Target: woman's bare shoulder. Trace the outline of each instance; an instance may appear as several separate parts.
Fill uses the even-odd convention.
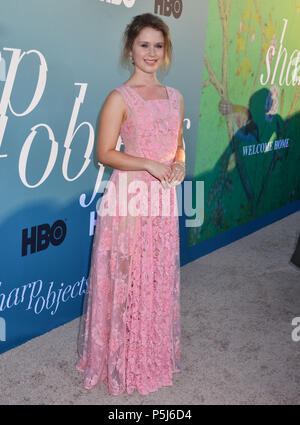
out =
[[[183,101],[183,96],[181,92],[177,89],[173,87],[171,87],[169,86],[170,89],[174,91],[174,92],[180,100],[182,103]]]
[[[119,101],[123,100],[123,97],[120,89],[118,88],[113,88],[108,94],[106,98],[106,99],[110,99],[118,101],[119,99]]]
[[[117,87],[109,92],[105,100],[104,105],[106,107],[113,107],[111,108],[119,107],[123,108],[127,106],[126,105],[124,98],[122,94],[118,89]]]

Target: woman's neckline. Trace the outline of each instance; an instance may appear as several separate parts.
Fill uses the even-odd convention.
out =
[[[153,101],[170,101],[170,96],[168,88],[168,86],[162,85],[162,87],[164,87],[166,91],[168,98],[164,98],[150,99],[145,99],[138,93],[136,89],[129,85],[123,84],[123,86],[127,87],[132,90],[133,90],[136,95],[144,102]]]

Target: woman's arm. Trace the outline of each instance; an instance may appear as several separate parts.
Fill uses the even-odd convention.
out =
[[[183,162],[185,165],[185,152],[183,144],[183,131],[184,111],[184,103],[182,95],[180,93],[180,117],[181,115],[180,128],[178,134],[178,141],[177,150],[175,155],[174,162]]]
[[[101,113],[98,134],[97,157],[99,162],[105,165],[107,165],[120,170],[144,170],[148,171],[149,160],[147,158],[137,157],[115,150],[120,132],[121,125],[126,115],[126,105],[120,93],[115,90],[113,90],[108,96],[105,101]]]
[[[184,111],[184,103],[182,95],[180,95],[180,117],[181,115],[180,124],[180,128],[178,134],[178,139],[177,150],[174,158],[174,162],[171,164],[172,168],[171,175],[169,179],[169,184],[175,185],[180,183],[184,180],[185,174],[185,152],[183,144],[183,133]]]

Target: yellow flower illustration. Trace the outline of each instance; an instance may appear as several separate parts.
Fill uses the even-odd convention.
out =
[[[267,40],[268,41],[270,41],[275,33],[276,31],[276,24],[274,25],[272,20],[272,16],[270,14],[269,16],[269,24],[265,24],[265,32]]]
[[[237,53],[242,52],[240,51],[245,51],[246,43],[245,39],[238,33],[236,33],[237,37]]]
[[[246,57],[245,57],[239,66],[237,70],[235,75],[239,76],[242,72],[243,74],[243,85],[245,85],[247,80],[247,75],[252,71],[250,62],[248,58]]]

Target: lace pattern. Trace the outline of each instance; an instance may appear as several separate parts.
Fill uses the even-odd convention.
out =
[[[124,392],[131,393],[136,389],[139,393],[145,395],[165,385],[172,385],[172,373],[181,371],[180,358],[180,278],[179,229],[175,188],[158,190],[159,207],[157,216],[151,215],[151,207],[154,201],[151,185],[158,180],[146,171],[123,171],[115,169],[110,178],[111,185],[107,185],[99,208],[102,213],[109,204],[116,203],[116,215],[98,215],[92,250],[91,264],[78,337],[78,349],[79,359],[76,365],[77,370],[83,372],[85,389],[94,388],[101,380],[106,384],[111,395],[118,395]],[[168,87],[169,101],[162,100],[144,101],[124,85],[116,89],[123,95],[127,108],[127,118],[121,127],[121,134],[125,147],[125,152],[158,160],[167,163],[172,162],[177,148],[177,135],[180,123],[179,102],[178,91]],[[148,208],[146,215],[122,215],[119,210],[127,207],[133,202]],[[119,195],[130,188],[137,179],[143,182],[142,190],[129,193],[127,199]],[[167,199],[171,214],[164,216],[162,212],[163,199]],[[166,119],[164,125],[161,119],[156,117],[157,112]],[[148,108],[155,108],[155,113],[151,114]],[[125,182],[121,189],[120,178]],[[168,114],[170,107],[172,103],[172,114]]]

